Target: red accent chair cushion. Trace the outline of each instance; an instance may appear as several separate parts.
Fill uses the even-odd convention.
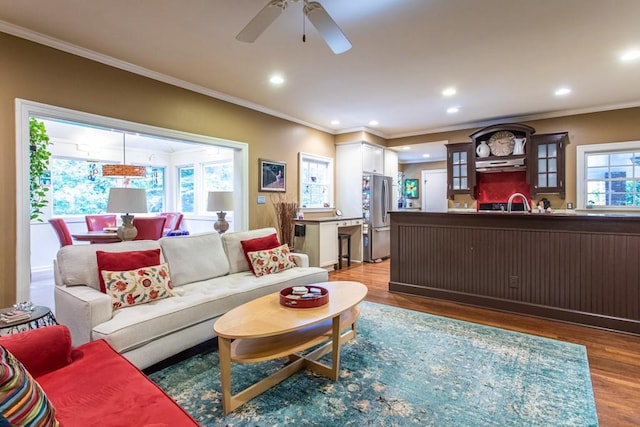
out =
[[[253,274],[255,275],[254,266],[253,268],[252,262],[248,254],[250,252],[254,252],[272,249],[281,246],[277,234],[273,232],[273,234],[266,236],[247,240],[243,240],[240,242],[242,246],[245,257]]]
[[[101,292],[106,293],[106,286],[102,275],[102,271],[128,271],[145,267],[155,266],[160,264],[160,249],[151,249],[153,250],[137,251],[116,252],[96,251],[100,288]]]

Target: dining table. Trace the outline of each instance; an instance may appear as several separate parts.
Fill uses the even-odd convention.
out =
[[[114,243],[122,241],[117,235],[116,231],[97,230],[95,231],[88,231],[77,233],[72,234],[73,239],[79,241],[88,241],[92,243]]]

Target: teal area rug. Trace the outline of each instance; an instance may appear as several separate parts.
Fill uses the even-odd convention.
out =
[[[301,371],[226,416],[222,412],[217,351],[198,355],[154,373],[149,376],[204,426],[428,426],[594,426],[598,424],[585,347],[578,345],[479,325],[373,303],[364,302],[357,326],[357,337],[343,346],[341,354],[340,379],[334,382],[305,370]],[[233,393],[260,379],[286,363],[286,358],[255,364],[234,364],[232,370]],[[322,360],[330,361],[330,354]]]

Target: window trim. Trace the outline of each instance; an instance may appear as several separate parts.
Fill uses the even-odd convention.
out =
[[[335,208],[334,182],[335,178],[334,159],[332,158],[304,152],[299,152],[298,171],[298,184],[299,210],[303,212],[332,212]],[[328,173],[329,181],[327,185],[329,193],[329,207],[309,207],[303,208],[302,205],[304,184],[303,183],[303,162],[310,161],[322,163],[326,163],[329,169]]]
[[[576,209],[581,211],[596,212],[609,212],[620,211],[628,213],[631,212],[640,212],[640,208],[631,206],[611,206],[592,208],[587,208],[586,203],[586,173],[587,165],[586,158],[587,154],[592,154],[597,153],[604,154],[608,154],[619,151],[640,151],[640,141],[615,142],[595,144],[580,145],[576,147]]]

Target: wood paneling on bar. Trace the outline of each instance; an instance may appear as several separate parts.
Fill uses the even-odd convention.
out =
[[[437,214],[394,212],[391,216],[392,233],[390,290],[457,301],[471,304],[585,324],[640,334],[640,219],[633,217],[617,217],[560,215],[484,214]]]

